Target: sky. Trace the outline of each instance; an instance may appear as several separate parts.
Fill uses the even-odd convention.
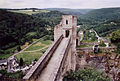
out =
[[[12,9],[19,8],[65,8],[80,9],[94,9],[103,8],[116,7],[120,7],[120,0],[0,0],[0,8],[14,8]]]

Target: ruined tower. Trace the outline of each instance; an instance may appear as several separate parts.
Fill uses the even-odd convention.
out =
[[[76,66],[76,34],[77,20],[77,16],[71,15],[64,15],[63,14],[62,19],[59,25],[56,25],[54,29],[54,40],[56,40],[62,35],[65,37],[63,38],[68,38],[70,35],[71,39],[71,47],[69,51],[70,51],[68,55],[69,64],[68,62],[69,66],[68,64],[69,68],[67,69],[70,69],[75,70]]]

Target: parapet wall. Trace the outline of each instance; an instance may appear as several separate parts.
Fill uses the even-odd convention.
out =
[[[67,58],[68,58],[69,51],[72,51],[70,50],[71,46],[71,39],[70,37],[68,42],[66,42],[66,43],[64,47],[65,47],[65,49],[61,55],[62,55],[61,59],[62,57],[62,60],[59,66],[58,67],[60,68],[56,68],[59,70],[55,73],[57,73],[56,76],[55,80],[53,81],[61,81],[63,77],[62,75],[63,75],[65,71],[65,74],[68,69],[71,70],[70,69],[72,68],[67,68],[67,69],[65,68],[66,62],[67,60],[68,62]],[[71,67],[70,64],[69,67]],[[70,52],[70,54],[71,54],[71,53]]]
[[[63,35],[62,35],[54,42],[53,43],[43,55],[37,62],[30,70],[23,78],[23,79],[28,80],[36,79],[39,74],[40,72],[41,74],[41,72],[47,64],[52,56],[54,52],[59,45],[63,38]]]

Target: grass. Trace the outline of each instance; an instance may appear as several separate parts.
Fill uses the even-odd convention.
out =
[[[29,48],[24,51],[30,51],[37,50],[44,47],[45,46],[30,46]]]
[[[42,38],[40,41],[42,44],[48,45],[51,44],[51,41],[49,40],[44,41]]]
[[[92,42],[90,43],[96,42],[98,41],[86,40],[82,40],[83,43],[90,42],[88,43]]]
[[[77,48],[89,47],[93,46],[91,45],[81,45],[77,46]]]
[[[27,14],[30,15],[38,13],[46,12],[46,13],[50,11],[46,10],[37,10],[34,12],[31,10],[8,10],[12,12]]]
[[[6,59],[13,55],[12,53],[10,54],[0,54],[0,61],[2,59]]]
[[[21,57],[22,59],[23,57],[23,61],[26,63],[24,64],[32,64],[30,63],[36,59],[38,60],[48,48],[48,46],[53,42],[51,40],[47,40],[45,41],[42,39],[40,39],[40,40],[31,46],[21,53],[16,56],[18,60],[19,63]],[[37,50],[37,51],[36,52],[36,50]]]
[[[20,58],[23,58],[23,60],[25,63],[26,64],[32,64],[30,63],[36,59],[39,59],[42,55],[41,51],[37,51],[39,52],[33,52],[35,53],[31,52],[33,53],[25,52],[21,53],[17,55],[18,63],[20,60]]]

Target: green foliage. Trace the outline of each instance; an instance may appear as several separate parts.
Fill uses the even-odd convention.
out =
[[[53,36],[45,35],[47,36],[42,37],[44,41],[49,40],[53,40]]]
[[[23,58],[20,58],[20,61],[19,66],[23,66],[24,62],[23,63]]]
[[[105,41],[100,40],[100,42],[99,46],[104,47],[107,45],[103,42]]]
[[[117,30],[111,33],[113,34],[110,35],[110,39],[112,43],[116,46],[115,51],[117,54],[120,54],[120,30]]]
[[[41,13],[37,13],[33,15],[21,14],[22,13],[8,12],[10,11],[0,9],[0,30],[1,28],[0,33],[0,54],[6,54],[6,53],[8,54],[14,51],[15,50],[5,51],[8,50],[10,48],[14,47],[18,45],[24,45],[26,41],[27,42],[28,42],[32,43],[32,39],[40,38],[44,36],[46,37],[43,39],[47,40],[48,39],[53,40],[53,27],[57,24],[58,24],[61,19],[61,15],[63,14],[57,11],[45,12]],[[47,28],[49,27],[52,29],[48,31]],[[46,35],[48,36],[45,36]]]
[[[65,14],[76,15],[81,15],[86,13],[92,10],[93,9],[75,9],[63,8],[48,8],[45,10],[58,11],[59,11]]]
[[[93,46],[91,45],[79,45],[81,46],[77,46],[77,48],[89,47]]]
[[[112,32],[112,33],[110,37],[112,43],[116,43],[120,42],[120,30],[119,30]]]
[[[116,54],[120,54],[120,43],[116,43],[116,45],[115,43],[116,47],[114,51]]]
[[[50,11],[52,12],[45,13],[41,13],[33,14],[32,16],[36,17],[43,20],[47,22],[46,25],[46,26],[50,25],[48,26],[52,26],[52,31],[53,29],[53,27],[58,24],[59,24],[59,23],[61,19],[61,15],[62,17],[63,13],[61,13],[58,11]]]
[[[20,13],[30,15],[38,13],[46,12],[46,13],[50,11],[41,9],[34,8],[25,8],[21,9],[5,9],[11,12]]]
[[[63,81],[112,81],[110,79],[105,77],[104,72],[100,72],[94,69],[88,68],[84,69],[80,69],[76,72],[71,71],[73,70],[68,71],[66,76],[64,77]]]
[[[106,36],[108,35],[115,30],[120,29],[120,15],[119,11],[120,13],[120,8],[102,8],[104,9],[99,9],[93,10],[89,12],[88,13],[83,15],[79,17],[78,18],[78,23],[81,24],[82,24],[81,29],[85,30],[86,29],[90,30],[88,29],[94,29],[99,35],[100,36]]]
[[[28,36],[28,33],[30,32],[43,31],[41,32],[43,33],[39,32],[40,35],[37,35],[40,37],[46,34],[47,30],[44,28],[46,24],[46,22],[42,20],[32,16],[18,13],[9,12],[5,10],[0,10],[0,27],[1,31],[0,32],[0,49],[7,49],[12,47],[18,44],[24,44],[26,41],[31,40]]]
[[[82,42],[93,42],[97,41],[97,38],[95,34],[96,33],[90,32],[87,30],[85,31],[84,32],[84,36]]]
[[[13,73],[7,73],[7,71],[5,70],[0,70],[0,74],[2,74],[2,76],[12,78],[18,79],[22,79],[24,75],[25,74],[21,71],[20,71]]]
[[[17,48],[18,51],[22,50],[21,49],[20,44]]]
[[[3,76],[8,72],[5,70],[0,70],[0,74],[2,74]]]
[[[103,21],[116,19],[120,18],[120,14],[119,11],[120,13],[120,8],[101,8],[103,9],[99,9],[93,10],[82,16],[83,19],[86,19],[96,21]]]
[[[46,50],[47,50],[49,46],[52,42],[51,40],[47,40],[45,41],[41,38],[40,40],[32,45],[24,51],[23,52],[18,54],[19,55],[16,55],[18,61],[20,64],[20,58],[23,58],[25,64],[32,64],[30,63],[36,59],[39,59]]]

